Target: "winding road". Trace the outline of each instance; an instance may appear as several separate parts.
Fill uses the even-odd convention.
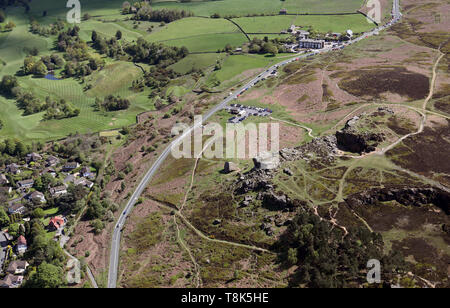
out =
[[[321,53],[334,51],[332,47],[318,51],[314,51],[309,53],[298,55],[286,60],[280,62],[272,66],[251,80],[238,90],[230,95],[204,115],[201,122],[196,123],[168,145],[144,176],[129,200],[121,214],[114,228],[112,237],[108,278],[108,288],[116,288],[118,275],[121,234],[128,216],[143,192],[158,170],[170,154],[172,148],[180,144],[184,138],[188,136],[197,129],[201,128],[203,124],[212,116],[238,97],[241,94],[246,91],[260,81],[266,78],[279,68],[292,62],[307,58]],[[344,46],[350,45],[358,42],[390,27],[401,19],[402,14],[400,13],[399,0],[394,0],[392,15],[392,20],[385,25],[376,28],[354,39],[347,42]],[[248,245],[236,244],[243,247]],[[185,224],[191,224],[185,220]],[[198,235],[204,236],[202,233]]]

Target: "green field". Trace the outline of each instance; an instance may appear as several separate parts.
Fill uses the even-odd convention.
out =
[[[299,26],[308,27],[310,26],[316,31],[324,33],[325,32],[343,32],[350,29],[355,33],[366,31],[371,29],[375,26],[373,23],[369,23],[365,17],[359,13],[355,15],[333,16],[298,16],[295,21],[295,25]]]
[[[292,25],[301,26],[304,28],[312,27],[315,31],[323,33],[331,31],[332,32],[343,32],[351,28],[355,33],[368,30],[374,27],[374,23],[368,23],[366,19],[363,15],[357,14],[355,15],[315,16],[310,15],[288,16],[275,16],[253,17],[247,17],[232,19],[242,27],[245,32],[250,33],[279,33],[284,30],[285,31]]]
[[[331,1],[327,0],[287,0],[283,1],[273,0],[232,0],[210,1],[193,1],[189,3],[180,3],[176,1],[156,0],[152,6],[156,8],[181,8],[190,10],[198,16],[209,16],[215,13],[219,13],[222,15],[231,15],[244,16],[247,14],[278,14],[281,8],[286,8],[289,13],[331,13],[354,12],[362,6],[363,0],[335,0]]]
[[[192,52],[205,52],[216,51],[224,48],[227,43],[233,46],[239,46],[247,41],[245,35],[232,23],[224,19],[210,19],[193,17],[183,19],[170,23],[160,30],[147,36],[146,39],[153,42],[161,42],[167,45],[180,47],[185,46]]]
[[[117,128],[134,123],[136,114],[155,109],[152,100],[148,98],[149,91],[135,93],[129,89],[132,81],[142,74],[140,70],[130,63],[105,58],[107,65],[104,69],[89,76],[84,84],[78,80],[68,79],[55,81],[39,78],[19,77],[19,82],[22,87],[30,89],[41,99],[50,96],[57,98],[64,98],[81,111],[77,118],[58,120],[42,121],[43,113],[24,116],[22,111],[17,108],[15,101],[0,97],[0,119],[4,125],[0,133],[0,137],[17,137],[27,141],[36,140],[49,140],[64,137],[71,133],[97,132]],[[170,67],[179,73],[186,73],[195,68],[205,70],[211,69],[219,59],[223,68],[206,76],[206,85],[223,89],[237,84],[243,79],[248,78],[253,70],[260,69],[278,59],[256,55],[229,56],[216,52],[229,44],[234,47],[238,47],[247,42],[247,37],[229,20],[194,17],[182,19],[162,26],[158,23],[150,22],[141,22],[137,24],[119,13],[123,0],[91,0],[82,2],[82,14],[89,13],[91,18],[80,23],[80,37],[89,42],[93,30],[106,37],[113,37],[118,29],[122,32],[124,40],[133,41],[140,37],[152,42],[159,42],[171,46],[186,46],[192,54]],[[29,14],[25,14],[24,9],[19,7],[7,9],[7,20],[12,20],[17,25],[11,33],[0,33],[0,76],[17,74],[26,55],[24,48],[38,48],[39,56],[52,54],[55,37],[43,37],[29,33],[29,17],[34,17],[42,24],[50,24],[58,18],[65,18],[68,11],[65,1],[42,0],[30,3],[31,7]],[[317,1],[307,0],[288,0],[284,1],[264,0],[223,0],[219,1],[193,1],[189,3],[181,3],[174,1],[154,1],[153,8],[179,8],[188,9],[198,16],[209,16],[218,11],[222,16],[231,14],[242,16],[249,14],[277,14],[281,8],[286,8],[289,13],[322,12],[341,12],[354,11],[361,6],[362,0]],[[287,29],[292,23],[306,27],[311,26],[318,31],[329,31],[339,32],[349,29],[358,32],[371,27],[360,14],[350,16],[283,16],[243,17],[234,19],[246,32],[263,33],[276,33]],[[93,104],[96,97],[103,97],[109,94],[119,95],[131,101],[131,106],[127,111],[113,112],[99,112],[94,110]],[[168,92],[181,96],[189,91],[190,86],[176,84],[168,87]],[[92,88],[86,93],[83,89],[86,84],[91,84]],[[271,38],[287,36],[285,35],[266,35]],[[265,36],[256,34],[249,36],[261,38]],[[43,17],[43,11],[47,11],[47,17]],[[152,26],[152,32],[147,31]]]

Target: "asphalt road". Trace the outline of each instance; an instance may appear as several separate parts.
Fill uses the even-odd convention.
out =
[[[146,187],[167,157],[170,155],[172,147],[180,144],[183,139],[192,133],[195,129],[199,129],[212,115],[221,110],[228,104],[235,99],[242,93],[254,86],[256,82],[268,77],[275,70],[289,63],[325,52],[330,52],[334,48],[328,48],[320,51],[315,51],[288,59],[274,65],[250,81],[245,85],[227,97],[203,116],[202,123],[196,123],[188,130],[171,142],[158,158],[145,175],[129,200],[126,206],[120,216],[114,228],[111,246],[109,271],[108,280],[108,288],[116,288],[117,282],[121,233],[127,218],[138,199]],[[399,9],[399,0],[394,0],[392,15],[393,19],[388,24],[372,30],[355,39],[348,41],[346,45],[352,44],[357,42],[391,26],[395,23],[399,21],[402,16]]]

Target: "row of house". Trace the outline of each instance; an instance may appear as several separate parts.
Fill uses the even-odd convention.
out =
[[[35,204],[47,202],[46,197],[58,198],[68,193],[68,187],[70,183],[76,185],[82,185],[90,189],[94,186],[93,182],[96,177],[96,173],[92,171],[90,167],[82,166],[76,162],[69,162],[62,164],[59,158],[51,155],[44,157],[40,154],[36,153],[29,153],[20,164],[14,163],[6,165],[0,172],[0,193],[8,197],[6,204],[7,211],[11,216],[16,214],[23,215],[28,213],[27,206],[29,201]],[[24,275],[29,265],[26,261],[19,261],[11,261],[6,270],[6,276],[0,282],[0,288],[17,288],[23,283]],[[32,177],[28,178],[24,175],[30,173],[30,169],[35,174],[43,175],[48,174],[55,178],[60,178],[61,182],[56,186],[49,185],[45,192],[38,191],[34,190],[36,178]],[[50,217],[47,227],[48,231],[56,231],[55,239],[62,234],[67,221],[65,217],[61,216]],[[19,257],[23,255],[27,250],[27,239],[22,235],[17,238],[13,251]],[[6,231],[1,234],[8,235],[7,242],[10,243],[14,240]],[[26,221],[30,219],[26,217],[22,219]],[[15,187],[10,183],[15,183]]]
[[[22,200],[37,203],[46,203],[47,201],[45,196],[42,192],[36,191],[30,191],[33,187],[36,181],[32,178],[19,181],[16,182],[16,191],[20,197],[8,202],[8,210],[9,214],[24,214],[27,209],[22,203]],[[48,192],[53,198],[57,198],[68,193],[67,188],[71,182],[76,186],[81,185],[90,189],[95,185],[91,180],[95,180],[96,173],[92,172],[90,168],[85,166],[81,168],[78,174],[81,177],[77,177],[72,174],[68,174],[64,180],[64,184],[54,187],[49,187]],[[57,174],[55,167],[60,163],[60,159],[50,154],[45,161],[45,167],[40,171],[39,175],[49,174],[56,178]],[[5,174],[0,173],[0,193],[7,195],[11,195],[13,191],[13,187],[9,186],[10,182]],[[16,164],[8,164],[4,170],[5,173],[11,176],[20,174],[25,167],[29,168],[29,166],[20,166]],[[80,164],[76,162],[69,162],[61,166],[61,172],[68,173],[76,169],[80,168]],[[31,162],[38,163],[43,161],[42,155],[35,153],[31,153],[26,156],[26,160],[28,164]]]

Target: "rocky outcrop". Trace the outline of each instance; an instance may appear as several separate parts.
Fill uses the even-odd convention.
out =
[[[450,193],[437,188],[429,187],[416,188],[398,187],[390,187],[386,188],[378,188],[369,190],[365,192],[356,194],[351,196],[344,201],[353,209],[364,206],[376,205],[380,202],[396,201],[405,206],[421,206],[427,204],[433,204],[443,210],[448,216],[450,213]]]
[[[356,125],[360,119],[357,115],[348,121],[343,129],[335,133],[338,148],[344,151],[361,154],[365,153],[369,153],[375,151],[378,144],[385,140],[385,135],[382,133],[360,132],[355,129]]]
[[[338,150],[336,137],[334,135],[330,136],[326,136],[314,139],[310,142],[306,144],[299,147],[293,148],[285,148],[280,151],[280,156],[283,161],[293,161],[302,159],[303,160],[308,161],[312,159],[312,157],[320,157],[322,161],[326,161],[331,162],[334,160],[334,155],[336,155]]]
[[[364,132],[366,133],[359,133],[354,131],[348,130],[344,130],[336,132],[336,136],[338,148],[344,151],[361,154],[366,153],[372,152],[376,150],[376,146],[380,143],[385,140],[384,134],[372,133]]]
[[[290,212],[302,206],[306,206],[306,202],[298,200],[291,200],[287,195],[283,194],[277,194],[272,191],[265,193],[262,197],[262,206],[272,211],[288,211]]]
[[[253,169],[252,171],[246,174],[240,175],[236,183],[237,188],[235,190],[237,194],[243,194],[247,193],[251,191],[265,191],[273,189],[273,185],[270,183],[273,177],[273,173],[269,170]]]

